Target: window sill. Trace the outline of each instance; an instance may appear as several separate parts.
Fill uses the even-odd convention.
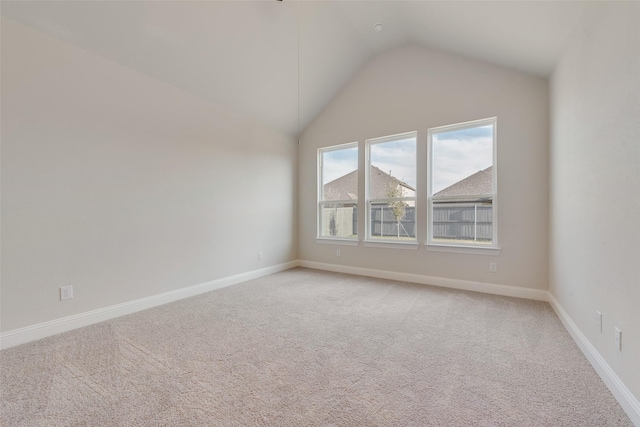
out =
[[[349,239],[329,238],[316,238],[316,243],[327,244],[339,245],[352,246],[358,246],[359,244],[359,240],[355,239]]]
[[[495,256],[499,255],[501,251],[501,248],[497,247],[466,246],[460,245],[427,244],[425,244],[426,250],[436,252],[462,253],[467,254],[488,255]]]
[[[364,241],[363,244],[365,247],[386,248],[390,248],[410,250],[416,250],[419,248],[419,244],[416,242],[405,242],[383,241]]]

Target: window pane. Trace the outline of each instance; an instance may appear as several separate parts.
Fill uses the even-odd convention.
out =
[[[321,218],[320,237],[352,238],[357,236],[357,203],[339,203],[323,202],[321,205]]]
[[[451,196],[485,194],[493,193],[492,183],[493,149],[493,124],[471,128],[440,132],[432,136],[432,191],[435,197],[442,196]]]
[[[351,144],[319,150],[320,163],[321,167],[319,177],[321,184],[319,191],[318,236],[328,238],[357,238],[357,205],[358,183],[358,150],[357,143]]]
[[[493,207],[491,202],[469,204],[465,203],[441,203],[433,201],[433,241],[439,243],[458,243],[491,244],[493,237]]]
[[[393,197],[415,197],[416,173],[416,139],[414,135],[410,137],[386,142],[371,143],[369,151],[370,155],[369,192],[369,197],[373,199]]]
[[[374,240],[380,239],[389,240],[415,240],[416,236],[415,218],[416,176],[416,132],[370,140],[367,141],[369,157],[368,184],[367,192],[369,209],[367,213],[368,225],[368,238]]]
[[[415,202],[411,201],[392,201],[385,203],[371,203],[369,215],[370,223],[370,235],[371,239],[415,240],[416,235],[415,218]]]
[[[494,182],[495,118],[466,124],[454,125],[438,129],[430,134],[430,152],[431,158],[428,176],[431,186],[429,198],[430,207],[429,242],[441,244],[486,245],[490,246],[496,244],[496,231],[494,206],[497,197]]]
[[[350,147],[350,148],[331,150],[322,152],[322,179],[323,191],[322,200],[356,200],[358,188],[358,147]]]

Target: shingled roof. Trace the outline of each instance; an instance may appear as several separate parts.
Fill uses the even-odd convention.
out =
[[[371,166],[370,182],[371,198],[386,198],[390,188],[397,188],[399,185],[403,190],[403,197],[412,197],[415,193],[415,189],[408,184],[398,179],[374,166]],[[357,169],[324,185],[324,200],[330,201],[333,200],[352,200],[357,199],[357,189],[358,185],[357,178],[358,173]]]
[[[434,196],[457,196],[476,195],[491,194],[493,191],[493,166],[489,166],[489,167],[465,178],[442,190],[434,194]]]

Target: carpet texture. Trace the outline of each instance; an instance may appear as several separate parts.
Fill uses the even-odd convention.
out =
[[[502,426],[633,426],[563,327],[547,303],[297,268],[0,352],[1,384],[0,418],[5,426]]]

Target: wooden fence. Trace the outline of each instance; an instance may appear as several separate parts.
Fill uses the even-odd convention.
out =
[[[493,239],[493,209],[492,205],[470,204],[448,204],[446,205],[435,205],[433,211],[433,239],[438,240],[454,240],[487,242]],[[415,238],[416,227],[415,218],[415,207],[407,206],[405,214],[398,223],[391,208],[386,204],[371,206],[371,237],[396,237]],[[323,208],[322,229],[322,236],[341,237],[350,237],[357,233],[357,208],[352,207]]]
[[[445,205],[434,205],[433,214],[433,239],[477,241],[483,241],[485,242],[493,240],[493,209],[491,205],[469,204],[460,205],[458,204],[449,204]]]
[[[387,203],[371,206],[371,217],[370,221],[371,229],[371,236],[376,237],[396,237],[415,238],[415,207],[405,207],[405,215],[397,222],[391,207]]]

